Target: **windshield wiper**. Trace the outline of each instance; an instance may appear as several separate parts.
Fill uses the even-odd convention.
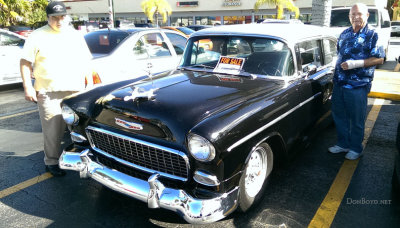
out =
[[[201,67],[209,69],[213,69],[216,68],[208,65],[202,64],[195,64],[197,65],[192,65],[189,67]]]

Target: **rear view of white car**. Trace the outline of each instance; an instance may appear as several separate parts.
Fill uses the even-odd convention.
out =
[[[23,82],[21,77],[20,74],[19,64],[22,52],[22,49],[26,38],[17,34],[6,30],[0,29],[0,85],[10,84]]]
[[[150,74],[154,74],[173,69],[178,65],[187,41],[186,37],[174,31],[159,29],[131,28],[133,29],[104,29],[91,32],[85,35],[86,42],[94,58],[92,62],[92,66],[95,72],[94,77],[99,77],[100,81],[104,84],[130,79]]]

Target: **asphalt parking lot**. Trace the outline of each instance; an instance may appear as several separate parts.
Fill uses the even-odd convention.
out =
[[[335,127],[330,125],[320,131],[310,142],[307,148],[299,148],[296,157],[274,170],[264,198],[260,201],[258,206],[246,214],[234,213],[222,221],[200,227],[322,227],[327,225],[331,227],[400,227],[400,207],[399,192],[393,192],[391,184],[395,146],[395,129],[400,118],[400,101],[370,97],[368,101],[369,106],[364,155],[361,159],[353,162],[345,161],[342,154],[329,154],[326,149],[335,143]],[[147,205],[110,190],[91,180],[81,179],[77,173],[68,171],[65,177],[55,178],[44,171],[41,131],[39,116],[35,105],[24,101],[23,91],[20,85],[0,87],[0,227],[192,227],[174,213],[160,209],[148,209]],[[390,49],[390,59],[381,69],[389,69],[394,63],[393,59],[399,46]],[[65,136],[65,144],[69,143],[68,135]]]

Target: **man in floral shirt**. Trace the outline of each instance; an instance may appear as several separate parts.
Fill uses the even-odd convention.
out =
[[[327,149],[332,153],[338,153],[347,152],[345,158],[351,160],[357,159],[362,155],[363,149],[362,143],[364,136],[364,132],[367,109],[367,96],[370,90],[374,74],[375,66],[383,63],[384,54],[383,47],[377,47],[378,34],[368,26],[367,21],[369,15],[367,6],[361,3],[357,3],[350,10],[349,18],[352,26],[342,32],[337,42],[338,59],[336,65],[334,77],[334,85],[332,97],[332,114],[337,130],[337,144]]]

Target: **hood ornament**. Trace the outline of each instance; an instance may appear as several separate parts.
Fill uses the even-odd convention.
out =
[[[131,95],[132,96],[126,96],[124,97],[124,101],[129,101],[131,98],[134,102],[136,99],[145,98],[149,100],[153,98],[155,96],[154,92],[158,90],[158,88],[154,89],[146,90],[143,88],[139,87],[135,87]]]

